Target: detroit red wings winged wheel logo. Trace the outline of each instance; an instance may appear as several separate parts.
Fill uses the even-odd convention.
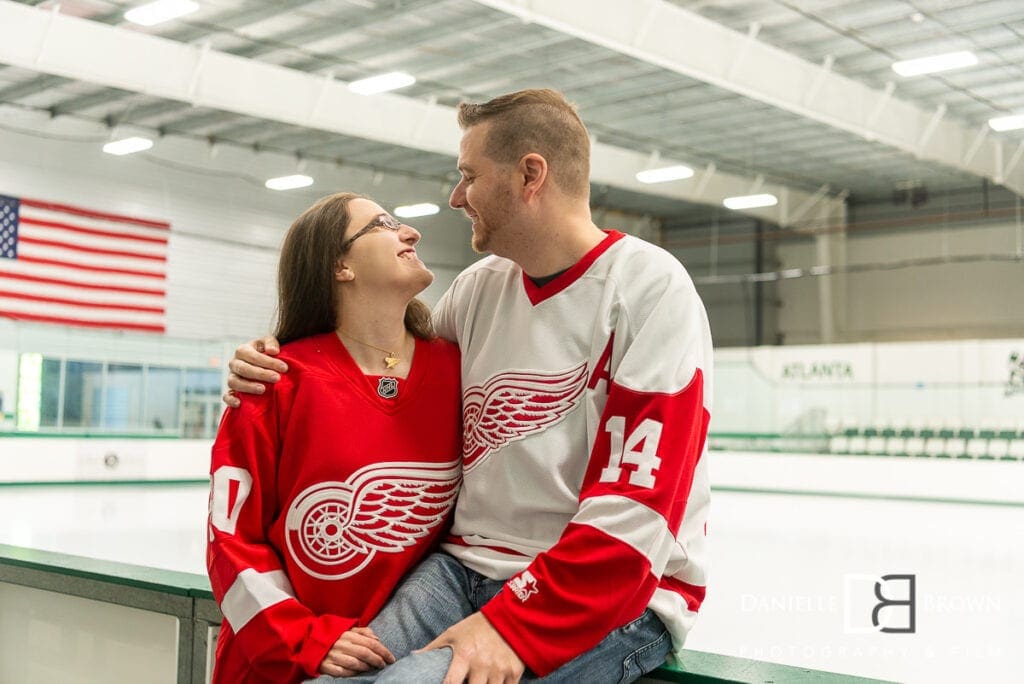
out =
[[[543,430],[557,423],[576,407],[586,383],[586,361],[577,366],[558,372],[512,371],[496,374],[481,385],[470,386],[464,393],[463,404],[464,437],[463,452],[463,471],[467,473],[484,461],[490,454],[507,444]]]
[[[355,472],[344,482],[321,482],[307,488],[294,499],[287,512],[285,526],[287,548],[293,560],[309,575],[324,580],[339,580],[357,574],[379,553],[397,553],[429,534],[441,523],[453,504],[460,484],[460,463],[453,461],[441,464],[395,462],[370,465]]]

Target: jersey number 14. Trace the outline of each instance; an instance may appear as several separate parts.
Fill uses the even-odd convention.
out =
[[[661,459],[657,454],[658,447],[663,427],[661,422],[651,419],[645,419],[625,438],[625,418],[621,416],[612,416],[605,422],[605,430],[610,436],[610,445],[609,464],[601,471],[600,482],[618,482],[623,472],[622,464],[633,464],[637,468],[629,473],[629,484],[639,487],[653,488],[656,480],[654,472],[661,464]]]

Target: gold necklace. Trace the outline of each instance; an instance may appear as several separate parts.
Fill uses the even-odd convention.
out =
[[[397,353],[381,348],[344,333],[339,330],[338,335],[381,352],[385,354],[384,363],[389,370],[397,366],[400,362],[400,358]]]

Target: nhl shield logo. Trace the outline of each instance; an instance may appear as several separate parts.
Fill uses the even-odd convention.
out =
[[[396,397],[398,393],[398,379],[393,377],[381,377],[378,383],[377,392],[379,396],[386,399],[390,399]]]

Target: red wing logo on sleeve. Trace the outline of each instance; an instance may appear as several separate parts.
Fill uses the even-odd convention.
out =
[[[463,467],[466,474],[481,463],[492,453],[507,444],[543,430],[556,424],[577,406],[585,386],[587,366],[584,362],[577,366],[558,372],[510,371],[495,375],[481,385],[470,386],[464,393],[463,414],[464,426]]]
[[[338,580],[357,574],[379,553],[397,553],[429,535],[441,524],[454,502],[461,480],[458,460],[442,464],[393,462],[370,465],[357,471],[344,482],[321,482],[307,488],[292,501],[286,516],[285,526],[287,548],[293,560],[309,575],[324,580]]]

